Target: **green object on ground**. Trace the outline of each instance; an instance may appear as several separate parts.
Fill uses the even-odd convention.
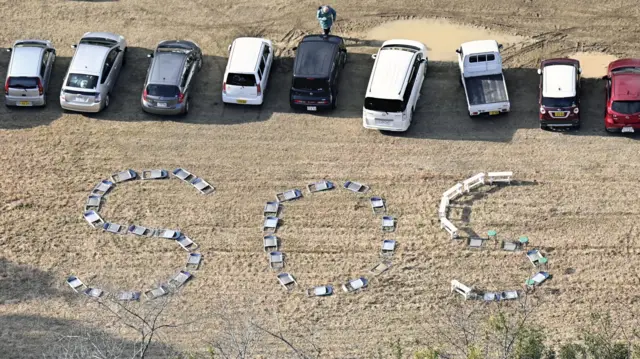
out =
[[[526,283],[526,284],[531,286],[535,284],[535,281],[532,279],[528,279]]]
[[[497,236],[497,232],[495,230],[491,230],[487,232],[488,235],[491,239],[491,237],[495,237]]]
[[[519,242],[522,244],[524,244],[528,243],[529,239],[527,238],[529,237],[523,236],[519,238]]]
[[[546,264],[548,262],[548,258],[544,257],[543,257],[539,259],[539,263],[544,264]]]

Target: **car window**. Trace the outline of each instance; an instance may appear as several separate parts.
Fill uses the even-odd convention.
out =
[[[116,50],[117,49],[112,49],[108,55],[107,57],[107,61],[113,66],[117,57],[118,53]]]
[[[260,69],[258,69],[257,73],[256,73],[258,81],[261,82],[263,74],[262,70]]]
[[[417,75],[417,67],[413,66],[411,71],[411,75],[408,82],[404,93],[403,100],[403,106],[402,111],[404,111],[410,99],[413,89]]]
[[[323,91],[328,91],[329,87],[329,81],[325,78],[306,78],[294,77],[292,87],[298,90]]]
[[[494,61],[495,59],[495,55],[493,54],[490,54],[486,55],[486,60],[489,61]]]
[[[100,81],[101,84],[105,83],[105,82],[109,75],[111,70],[112,69],[116,59],[117,55],[116,49],[112,49],[107,56],[103,69]]]
[[[611,109],[616,112],[621,114],[630,115],[640,113],[640,101],[614,101],[612,104]]]
[[[71,87],[87,89],[95,89],[97,85],[98,81],[98,76],[82,74],[78,74],[70,73],[66,85],[66,86]]]
[[[43,77],[44,77],[50,52],[48,51],[44,51],[44,52],[41,65],[40,68],[40,76]]]
[[[149,84],[146,89],[149,96],[166,97],[178,97],[180,91],[178,87],[173,85],[153,84]]]
[[[469,57],[469,61],[470,63],[474,63],[478,62],[478,60],[477,56],[473,55],[475,56],[471,56]]]
[[[487,61],[486,56],[487,55],[479,55],[477,56],[478,60],[476,61],[481,62],[485,62]]]
[[[259,70],[260,70],[263,74],[266,66],[265,60],[264,58],[260,60]]]
[[[229,73],[226,80],[226,85],[239,86],[247,87],[256,85],[256,78],[254,74],[245,74]]]
[[[611,96],[611,79],[608,79],[607,82],[606,90],[607,92],[607,98],[608,100]]]
[[[23,89],[32,88],[37,88],[38,86],[38,79],[34,77],[10,77],[8,81],[8,86],[11,88],[19,88]]]
[[[184,88],[187,84],[190,75],[193,62],[191,61],[187,61],[187,65],[185,66],[185,70],[183,74],[182,75],[180,86],[180,87]]]
[[[268,45],[265,45],[263,51],[264,62],[265,60],[266,62],[270,53],[270,49]]]

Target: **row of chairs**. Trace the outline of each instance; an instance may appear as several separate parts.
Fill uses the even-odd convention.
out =
[[[298,189],[293,189],[277,193],[275,201],[269,201],[265,204],[263,212],[263,248],[268,255],[270,268],[279,271],[284,270],[285,262],[285,254],[279,250],[280,239],[275,235],[280,222],[279,218],[282,208],[282,202],[295,200],[303,197],[302,191]],[[397,224],[396,218],[385,214],[387,210],[385,200],[380,197],[375,196],[370,198],[371,209],[374,215],[381,215],[381,228],[384,233],[390,233],[395,232]],[[396,249],[396,241],[391,239],[383,239],[380,255],[384,260],[369,270],[370,275],[377,276],[387,271],[391,266],[390,259]],[[351,280],[341,285],[344,292],[355,292],[368,286],[368,280],[364,276]],[[309,194],[327,191],[336,188],[332,181],[323,180],[306,185]],[[278,281],[286,290],[290,291],[297,285],[297,281],[291,273],[282,272],[277,274]],[[323,285],[306,289],[307,296],[328,296],[334,294],[333,285]],[[369,186],[353,181],[347,181],[343,184],[343,188],[357,194],[363,194],[369,192]]]

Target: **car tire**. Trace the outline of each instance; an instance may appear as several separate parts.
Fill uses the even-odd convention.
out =
[[[336,93],[335,97],[334,95],[332,99],[331,108],[332,110],[336,109],[338,100],[338,97]]]
[[[348,60],[348,55],[346,51],[345,50],[344,57],[344,61],[342,65],[343,69],[345,67]]]
[[[550,128],[546,125],[541,124],[540,127],[541,130],[548,131],[549,129]]]
[[[43,97],[43,103],[42,107],[46,107],[47,103],[47,100],[46,93]]]
[[[123,68],[126,64],[127,60],[127,52],[128,48],[126,46],[123,53],[122,67],[123,65]]]
[[[185,103],[185,107],[183,113],[181,114],[186,115],[187,115],[189,111],[190,106],[190,102],[188,98]]]
[[[110,101],[110,94],[106,94],[105,99],[104,105],[104,109],[107,109],[109,107]]]

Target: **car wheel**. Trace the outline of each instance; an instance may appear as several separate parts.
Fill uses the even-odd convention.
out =
[[[125,66],[126,65],[127,55],[127,49],[129,48],[125,47],[123,54],[122,66]]]
[[[345,67],[348,60],[348,55],[346,51],[345,50],[344,56],[344,60],[342,65],[343,65],[342,67],[344,68]]]
[[[42,107],[46,107],[47,101],[46,93],[43,97],[43,103]]]
[[[198,63],[198,71],[200,71],[202,67],[202,59],[200,59]]]
[[[189,111],[190,107],[190,102],[188,98],[185,103],[185,107],[183,113],[183,115],[187,115]]]
[[[334,97],[333,95],[331,106],[331,109],[336,109],[337,105],[338,99],[337,93]]]
[[[105,98],[104,107],[105,109],[109,107],[110,101],[110,96],[108,93]]]
[[[546,125],[541,124],[540,127],[541,130],[545,130],[545,131],[549,130],[549,127]]]

